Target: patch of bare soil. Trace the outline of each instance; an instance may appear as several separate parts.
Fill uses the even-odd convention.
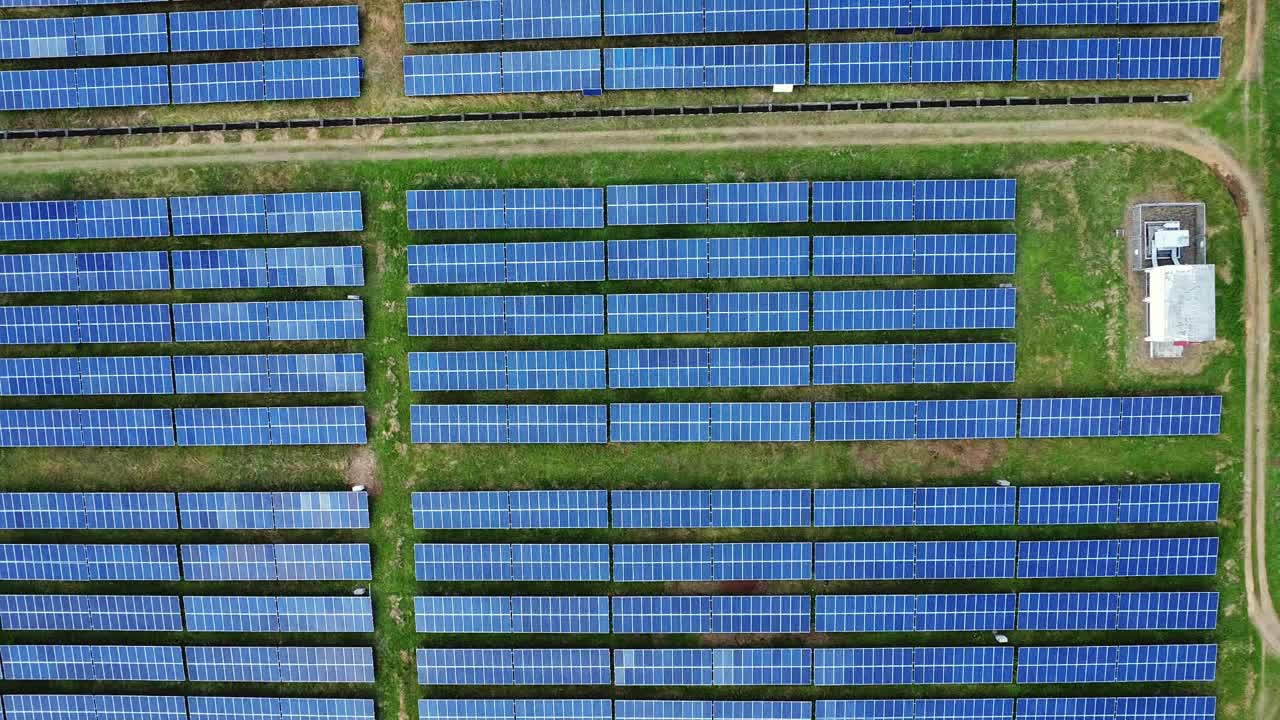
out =
[[[388,614],[397,625],[404,625],[403,615],[400,606],[402,597],[397,595],[393,595],[388,597],[389,609]]]
[[[1008,442],[996,440],[946,441],[907,443],[894,443],[891,452],[882,444],[855,444],[848,450],[853,462],[863,471],[892,477],[917,478],[922,477],[947,478],[960,477],[988,472],[1002,461],[1008,452]]]
[[[381,494],[382,485],[377,476],[377,463],[376,456],[371,448],[366,445],[354,447],[349,453],[344,471],[344,479],[349,486],[363,485],[372,497]]]

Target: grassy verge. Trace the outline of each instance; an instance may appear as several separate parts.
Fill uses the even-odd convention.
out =
[[[0,489],[211,489],[339,486],[364,481],[377,493],[368,540],[374,545],[377,683],[381,717],[413,717],[417,689],[412,650],[420,645],[670,645],[712,642],[701,638],[568,637],[500,638],[419,638],[413,629],[412,596],[482,589],[416,584],[411,552],[415,540],[480,536],[415,533],[409,510],[413,490],[505,487],[766,487],[986,483],[1001,477],[1020,483],[1120,482],[1218,479],[1224,484],[1219,527],[1085,528],[1034,535],[1010,528],[978,531],[966,528],[897,533],[741,532],[713,536],[728,539],[1049,537],[1166,536],[1219,532],[1223,558],[1216,580],[1187,578],[1142,582],[1063,582],[1043,589],[1219,589],[1222,593],[1221,627],[1213,633],[1014,636],[1021,643],[1214,640],[1221,644],[1219,680],[1213,687],[941,687],[927,691],[932,696],[994,696],[1014,693],[1107,694],[1217,691],[1227,716],[1248,712],[1256,693],[1258,660],[1241,593],[1241,463],[1243,392],[1240,230],[1228,192],[1205,168],[1179,154],[1135,148],[1081,145],[1045,148],[1031,146],[821,150],[616,156],[600,153],[553,157],[239,167],[230,165],[100,174],[15,175],[9,195],[84,196],[100,191],[139,193],[358,189],[365,192],[367,340],[349,345],[367,354],[371,431],[368,449],[69,451],[0,451]],[[623,231],[412,235],[405,229],[403,190],[430,187],[581,185],[718,180],[940,177],[1014,176],[1020,181],[1018,273],[1019,321],[1015,332],[856,336],[856,341],[1016,339],[1019,344],[1018,381],[1010,386],[867,387],[665,392],[530,393],[508,396],[512,402],[607,402],[612,400],[845,399],[980,397],[1193,391],[1221,392],[1226,396],[1223,434],[1212,438],[833,445],[528,447],[415,447],[408,442],[409,403],[494,401],[478,393],[411,398],[405,368],[407,351],[438,348],[635,346],[637,338],[438,340],[406,338],[405,296],[416,291],[406,285],[405,246],[415,242],[554,239],[644,236]],[[1203,200],[1208,205],[1210,257],[1220,266],[1218,347],[1185,373],[1145,361],[1121,241],[1115,235],[1130,201],[1157,198]],[[879,280],[683,283],[681,289],[850,288],[987,285],[997,280],[949,278],[913,283]],[[998,230],[1008,225],[717,227],[715,234],[928,232]],[[953,633],[942,635],[749,639],[749,643],[908,644],[985,644],[986,634]],[[1012,582],[974,583],[770,586],[769,590],[952,592],[1031,588]],[[917,687],[733,691],[733,697],[896,697],[922,691]],[[451,293],[656,291],[676,285],[603,283],[583,286],[446,288]],[[855,336],[793,335],[643,340],[652,343],[768,344],[840,342]],[[483,588],[511,593],[682,592],[686,587],[528,585]],[[588,534],[512,534],[510,539],[632,541],[640,536],[603,532]],[[165,347],[162,352],[255,352],[260,346]],[[138,398],[83,398],[67,405],[136,406]],[[206,244],[224,247],[269,244],[260,238],[220,238]],[[614,690],[615,697],[672,696],[672,690]],[[178,401],[236,406],[243,398],[220,396]],[[483,697],[499,691],[486,687],[430,691]],[[298,689],[239,687],[244,694],[294,692]],[[5,355],[42,354],[46,348],[4,348]],[[703,231],[696,228],[663,228],[661,237]],[[607,695],[608,689],[581,689],[572,696]],[[528,688],[523,696],[561,692],[551,688]],[[664,541],[690,538],[690,534],[653,534]],[[12,252],[49,251],[47,247],[14,246]],[[349,238],[307,238],[307,242],[347,242]],[[249,293],[210,294],[247,300]],[[229,638],[249,645],[264,638]],[[77,295],[76,303],[103,299]]]

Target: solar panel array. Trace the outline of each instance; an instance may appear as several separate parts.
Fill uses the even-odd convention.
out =
[[[369,527],[368,496],[366,492],[337,491],[318,492],[203,492],[178,494],[178,511],[183,529],[211,530],[328,529],[363,529]]]
[[[0,529],[31,530],[161,530],[178,528],[178,517],[173,493],[140,492],[104,493],[7,492],[0,494]]]
[[[368,596],[304,597],[286,596],[188,596],[184,598],[186,628],[190,632],[286,633],[373,633],[373,618],[371,601]]]
[[[1217,522],[1220,487],[1219,483],[1166,483],[1168,484],[1022,487],[1019,491],[1019,525],[1053,525],[1119,523],[1195,522]]]
[[[169,235],[168,200],[162,198],[149,198],[37,201],[0,202],[0,241],[25,241],[149,237],[165,237]]]
[[[98,581],[177,581],[179,577],[177,548],[169,545],[0,544],[0,581],[46,581],[73,582]]]
[[[366,581],[371,579],[371,569],[369,544],[187,544],[181,546],[184,578],[189,581],[243,582],[248,581]]]
[[[364,338],[365,331],[363,301],[359,298],[343,300],[249,302],[181,303],[173,304],[174,339],[179,342],[211,342],[317,340],[356,340]]]
[[[367,443],[366,415],[364,406],[323,406],[317,407],[179,408],[174,410],[177,445],[182,446],[314,445],[362,445]]]
[[[1018,551],[1018,576],[1029,578],[1202,576],[1216,575],[1218,554],[1218,537],[1185,537],[1179,538],[1020,541]]]
[[[814,238],[814,275],[831,277],[848,276],[946,275],[971,274],[1013,274],[1015,269],[1016,234],[954,234],[950,235],[881,235],[859,236],[818,236]]]
[[[608,498],[605,490],[549,490],[515,491],[485,491],[413,492],[412,500],[415,529],[553,529],[608,528]]]
[[[191,720],[227,720],[231,718],[258,717],[279,717],[289,720],[375,720],[374,701],[365,699],[233,697],[212,697],[190,696],[186,698]]]
[[[181,605],[178,596],[80,595],[16,595],[0,595],[0,630],[13,631],[130,631],[180,632],[183,628]]]
[[[1021,436],[1031,438],[1091,437],[1133,437],[1153,435],[1214,435],[1220,431],[1221,397],[1216,395],[1203,396],[1059,398],[1024,399],[1021,404]]]
[[[1071,646],[1063,647],[1023,647],[1018,649],[1018,682],[1023,684],[1050,683],[1133,682],[1212,682],[1216,677],[1217,646],[1212,644],[1185,644],[1180,645]]]
[[[372,683],[374,678],[372,650],[366,647],[281,647],[187,646],[185,650],[186,665],[192,682],[309,683]]]
[[[182,648],[177,646],[77,645],[11,645],[0,645],[0,664],[3,668],[3,677],[8,680],[36,680],[45,681],[68,680],[93,681],[185,681],[186,677],[182,659]]]
[[[362,248],[358,246],[336,247],[265,248],[173,251],[174,285],[175,289],[216,289],[284,287],[343,287],[364,285],[364,265]]]
[[[360,45],[358,6],[354,5],[176,12],[169,15],[172,52],[205,52],[210,51],[340,46]]]
[[[403,62],[406,96],[426,96],[476,94],[598,91],[601,86],[601,55],[600,50],[553,50],[405,56]]]
[[[1217,79],[1221,73],[1221,37],[1180,37],[1168,38],[1025,39],[1018,41],[1017,79],[1021,81],[1177,79]],[[1176,8],[1183,3],[1151,3],[1168,8]],[[1212,6],[1216,10],[1218,3],[1213,1]]]
[[[42,18],[0,20],[0,59],[8,60],[41,58],[116,55],[134,55],[169,52],[166,16],[162,13],[106,16]]]
[[[994,594],[914,595],[817,595],[815,607],[815,632],[891,632],[1006,631],[1015,628],[1016,596],[1011,593]]]
[[[1220,0],[1178,0],[1174,2],[1154,2],[1150,0],[1102,0],[1086,3],[1074,3],[1061,0],[1023,0],[1017,3],[1017,24],[1024,26],[1065,25],[1133,24],[1194,23],[1215,23],[1219,20]]]
[[[35,254],[0,255],[0,292],[29,293],[35,292],[118,291],[169,290],[171,286],[168,255],[162,251],[138,251],[130,252]]]
[[[173,424],[173,411],[166,409],[135,409],[83,410],[0,410],[0,447],[161,447],[174,445]]]
[[[477,41],[596,37],[601,36],[601,0],[570,0],[552,3],[542,0],[463,0],[446,4],[430,2],[409,3],[405,5],[405,40],[410,43],[440,43]]]
[[[1075,630],[1211,630],[1216,628],[1219,599],[1218,592],[1037,592],[1020,594],[1018,601],[1018,629],[1048,631]]]
[[[0,71],[0,110],[37,110],[137,106],[170,104],[170,67],[163,65],[32,70],[16,70]]]

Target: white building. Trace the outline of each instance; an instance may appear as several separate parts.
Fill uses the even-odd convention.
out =
[[[1151,345],[1152,357],[1180,357],[1184,346],[1188,344],[1216,341],[1215,266],[1203,264],[1188,265],[1162,265],[1145,268],[1147,283],[1147,297],[1143,298],[1147,306],[1147,340]]]

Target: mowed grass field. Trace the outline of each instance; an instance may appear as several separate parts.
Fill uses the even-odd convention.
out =
[[[1243,405],[1241,237],[1230,194],[1204,167],[1179,154],[1123,146],[991,147],[626,155],[603,152],[558,157],[240,167],[229,165],[107,173],[15,176],[3,189],[4,199],[354,189],[364,192],[366,232],[359,236],[261,237],[16,245],[9,252],[362,243],[366,251],[366,341],[346,344],[3,348],[4,355],[362,351],[367,359],[369,391],[362,397],[269,396],[42,398],[9,405],[28,407],[122,407],[362,403],[370,410],[370,444],[367,448],[0,450],[0,490],[181,490],[326,489],[359,482],[372,489],[373,526],[367,533],[262,535],[227,533],[92,534],[86,541],[137,542],[370,541],[374,549],[375,637],[153,636],[76,635],[76,642],[374,645],[379,679],[375,688],[109,685],[109,691],[376,696],[382,718],[416,717],[415,647],[794,645],[986,645],[988,633],[747,637],[621,636],[417,636],[412,617],[413,595],[459,593],[542,594],[741,592],[978,592],[1028,590],[1218,589],[1223,595],[1219,630],[1210,633],[1012,634],[1014,644],[1217,641],[1220,645],[1219,681],[1211,686],[995,686],[687,689],[431,688],[429,696],[822,698],[851,697],[1174,694],[1217,693],[1224,718],[1248,712],[1256,692],[1258,655],[1242,595],[1241,476]],[[411,294],[503,294],[988,286],[1010,278],[847,279],[409,288],[404,248],[411,243],[655,237],[661,236],[1017,231],[1018,328],[1010,332],[562,338],[434,339],[406,337],[405,298]],[[1219,392],[1225,395],[1223,433],[1211,438],[711,446],[423,447],[408,442],[411,402],[558,402],[885,399],[1168,393]],[[409,508],[412,491],[491,488],[820,487],[988,484],[1001,477],[1020,484],[1217,480],[1223,484],[1219,525],[1060,528],[810,529],[752,531],[449,533],[414,532]],[[653,586],[600,584],[418,585],[414,579],[412,544],[422,541],[638,541],[1168,537],[1205,534],[1221,536],[1221,561],[1217,578],[909,583],[803,583]],[[406,228],[403,192],[415,188],[602,186],[612,183],[909,178],[1017,177],[1019,184],[1019,218],[1013,223],[718,227],[412,235]],[[939,386],[411,395],[405,364],[409,350],[815,344],[844,342],[995,341],[1018,341],[1018,380],[1010,386]],[[1210,258],[1219,266],[1218,345],[1182,370],[1147,362],[1119,228],[1131,201],[1203,199],[1208,210]],[[346,290],[7,297],[23,304],[342,297]],[[346,587],[128,586],[103,591],[217,594],[346,592]],[[81,536],[7,533],[0,542],[76,541]],[[73,691],[77,685],[7,684],[5,692]],[[0,592],[89,590],[25,585],[0,585]],[[68,641],[65,637],[14,634],[15,641]]]

